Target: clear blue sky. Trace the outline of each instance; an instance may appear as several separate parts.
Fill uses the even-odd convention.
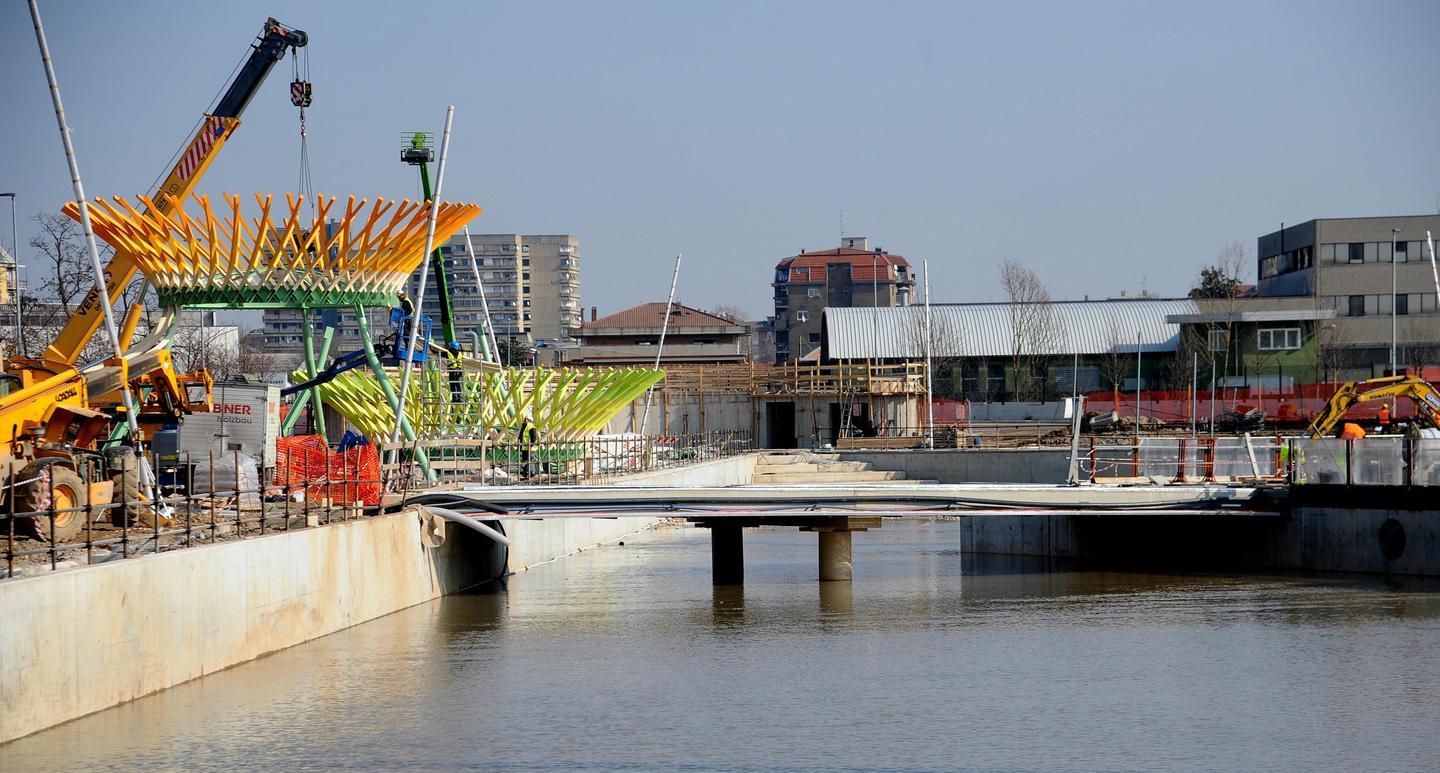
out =
[[[413,196],[414,174],[397,160],[402,131],[440,128],[447,103],[458,109],[445,197],[479,201],[487,211],[473,226],[481,232],[565,232],[581,236],[584,302],[606,311],[664,298],[673,253],[686,254],[679,295],[691,305],[735,304],[757,317],[769,311],[771,268],[783,256],[839,243],[840,227],[912,260],[929,259],[936,301],[997,300],[999,260],[1011,256],[1043,272],[1058,299],[1139,291],[1178,295],[1224,244],[1315,217],[1428,213],[1440,205],[1440,2],[1157,3],[442,2],[390,4],[351,2],[196,3],[44,1],[42,10],[90,195],[144,192],[184,140],[268,14],[310,33],[315,102],[309,117],[314,182],[322,193]],[[1,190],[18,190],[22,215],[57,209],[70,195],[67,175],[25,5],[16,1],[0,7]],[[287,97],[288,63],[277,69],[201,186],[202,192],[294,190],[298,174],[297,117]]]

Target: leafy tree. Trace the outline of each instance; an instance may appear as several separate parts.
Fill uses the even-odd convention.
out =
[[[533,353],[528,347],[512,338],[498,340],[497,347],[501,365],[510,366],[523,366],[531,364]]]
[[[1202,268],[1199,282],[1190,292],[1190,297],[1198,299],[1227,299],[1235,297],[1239,290],[1239,278],[1229,273],[1221,265],[1213,265]]]

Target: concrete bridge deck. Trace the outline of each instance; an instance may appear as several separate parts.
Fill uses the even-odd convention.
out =
[[[1113,513],[1130,512],[1137,514],[1195,513],[1278,515],[1269,489],[1220,485],[1124,486],[1089,485],[855,483],[721,486],[658,486],[652,485],[467,487],[413,495],[408,502],[448,500],[464,512],[467,504],[478,512],[490,505],[489,517],[532,517],[542,513],[548,517],[594,517],[597,509],[665,510],[679,514],[699,508],[714,509],[739,516],[770,512],[817,513],[859,509],[889,515],[962,511],[968,514],[1093,510]]]
[[[743,583],[743,528],[780,525],[819,533],[819,580],[848,582],[852,575],[852,533],[882,527],[884,517],[929,518],[944,514],[1024,516],[1063,513],[1092,515],[1096,517],[1278,518],[1282,515],[1268,489],[1214,485],[1138,486],[1007,484],[890,483],[755,485],[704,487],[651,485],[474,487],[430,492],[409,497],[406,504],[445,508],[484,521],[548,518],[603,518],[646,513],[672,515],[711,530],[713,579],[717,585]]]

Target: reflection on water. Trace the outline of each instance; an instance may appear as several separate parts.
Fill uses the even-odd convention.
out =
[[[707,534],[691,528],[665,528],[513,577],[505,593],[454,595],[0,747],[0,769],[174,767],[432,767],[688,769],[1432,769],[1440,749],[1440,590],[1434,583],[1303,577],[1081,572],[1045,560],[961,556],[954,524],[890,524],[855,537],[855,583],[816,583],[816,536],[785,529],[746,532],[746,586],[717,588],[710,584]]]

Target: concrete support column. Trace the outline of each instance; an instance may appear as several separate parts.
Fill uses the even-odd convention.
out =
[[[713,584],[718,586],[743,584],[744,578],[743,548],[743,532],[740,526],[721,523],[710,526],[712,545],[712,570]]]
[[[852,532],[847,530],[829,531],[819,531],[819,580],[824,581],[852,581]]]

